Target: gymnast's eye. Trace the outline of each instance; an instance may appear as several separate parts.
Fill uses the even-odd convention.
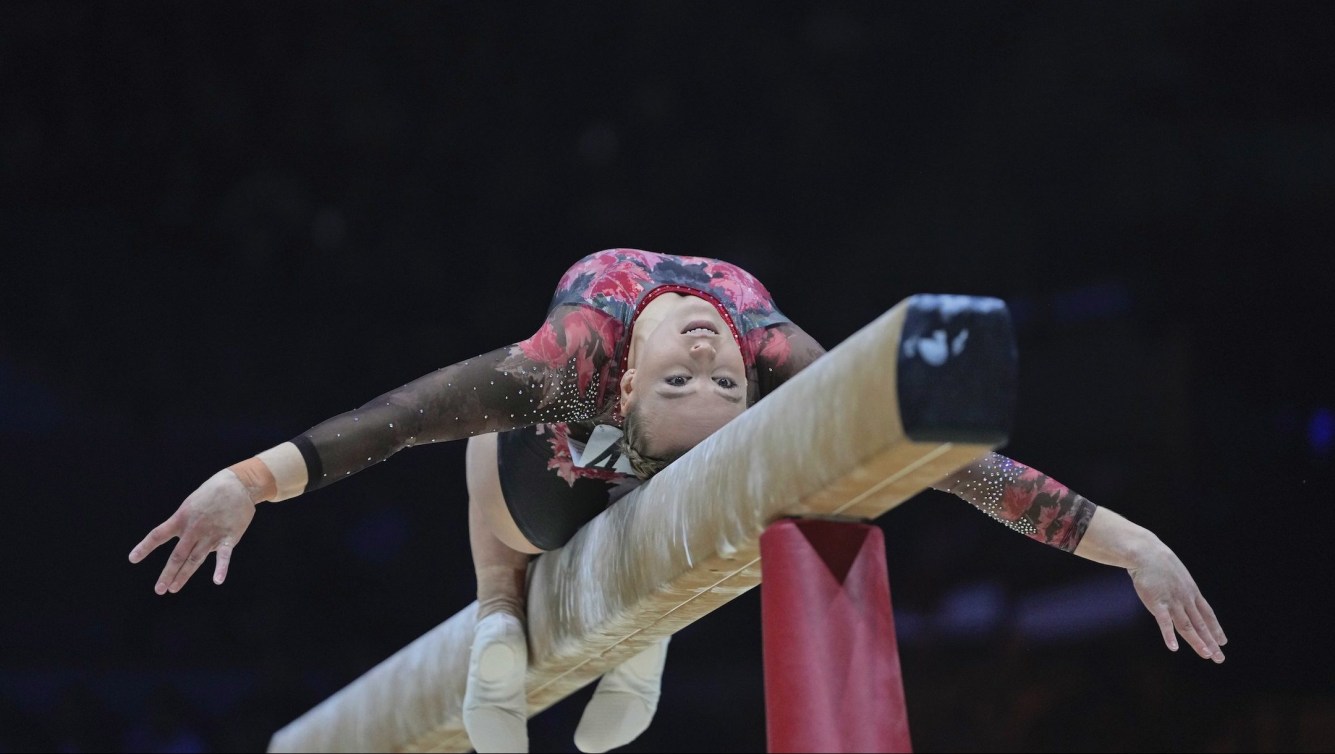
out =
[[[674,375],[665,378],[665,382],[670,385],[677,387],[685,386],[690,377],[682,375]]]
[[[731,389],[738,386],[738,383],[726,377],[716,379],[717,384],[726,389]]]

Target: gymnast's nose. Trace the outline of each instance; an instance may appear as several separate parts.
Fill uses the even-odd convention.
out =
[[[692,357],[699,360],[713,357],[716,353],[715,347],[706,339],[701,339],[690,345],[690,352]]]

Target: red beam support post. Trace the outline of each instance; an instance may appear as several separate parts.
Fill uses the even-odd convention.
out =
[[[883,534],[874,524],[814,519],[782,519],[769,526],[760,538],[764,670],[768,752],[912,752],[892,613]]]

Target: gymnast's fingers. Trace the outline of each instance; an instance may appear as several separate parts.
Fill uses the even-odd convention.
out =
[[[1186,614],[1202,640],[1208,653],[1207,657],[1218,664],[1224,662],[1224,655],[1219,646],[1219,642],[1215,637],[1209,623],[1204,618],[1193,604],[1185,605]]]
[[[235,544],[225,539],[217,546],[215,562],[214,583],[221,585],[225,580],[230,562],[231,557]]]
[[[1203,597],[1198,595],[1196,599],[1196,604],[1199,611],[1207,626],[1209,626],[1212,633],[1216,638],[1220,646],[1226,645],[1228,640],[1213,610],[1207,601]]]
[[[1187,644],[1195,650],[1198,655],[1204,658],[1210,658],[1211,654],[1205,641],[1200,635],[1184,609],[1179,604],[1173,611],[1173,621],[1179,634]]]
[[[202,541],[194,537],[180,539],[172,553],[155,589],[158,594],[173,593],[177,592],[194,572],[210,550]]]
[[[130,563],[139,563],[150,553],[165,542],[178,535],[183,527],[183,520],[178,512],[156,527],[138,544],[133,548],[129,555]]]
[[[1172,619],[1165,608],[1161,607],[1153,612],[1157,624],[1161,632],[1164,642],[1168,649],[1175,652],[1179,649]]]

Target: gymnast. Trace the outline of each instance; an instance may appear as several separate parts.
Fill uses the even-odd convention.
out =
[[[293,439],[213,474],[129,553],[133,564],[173,537],[178,539],[154,588],[157,594],[179,591],[211,552],[217,552],[213,582],[223,584],[233,554],[261,502],[285,500],[341,480],[410,446],[465,439],[470,546],[476,575],[478,607],[463,709],[464,726],[476,751],[527,751],[525,596],[526,571],[533,555],[563,546],[581,526],[819,357],[825,349],[781,313],[760,280],[733,264],[713,259],[614,248],[583,257],[561,277],[541,328],[525,340],[435,371],[317,425]],[[1015,460],[993,452],[932,486],[965,500],[1013,530],[1077,556],[1127,569],[1138,595],[1157,622],[1168,649],[1178,650],[1177,633],[1200,657],[1223,663],[1226,638],[1213,612],[1179,558],[1152,533]],[[647,728],[657,707],[667,638],[604,674],[583,714],[574,739],[583,752],[600,752],[628,744]]]

